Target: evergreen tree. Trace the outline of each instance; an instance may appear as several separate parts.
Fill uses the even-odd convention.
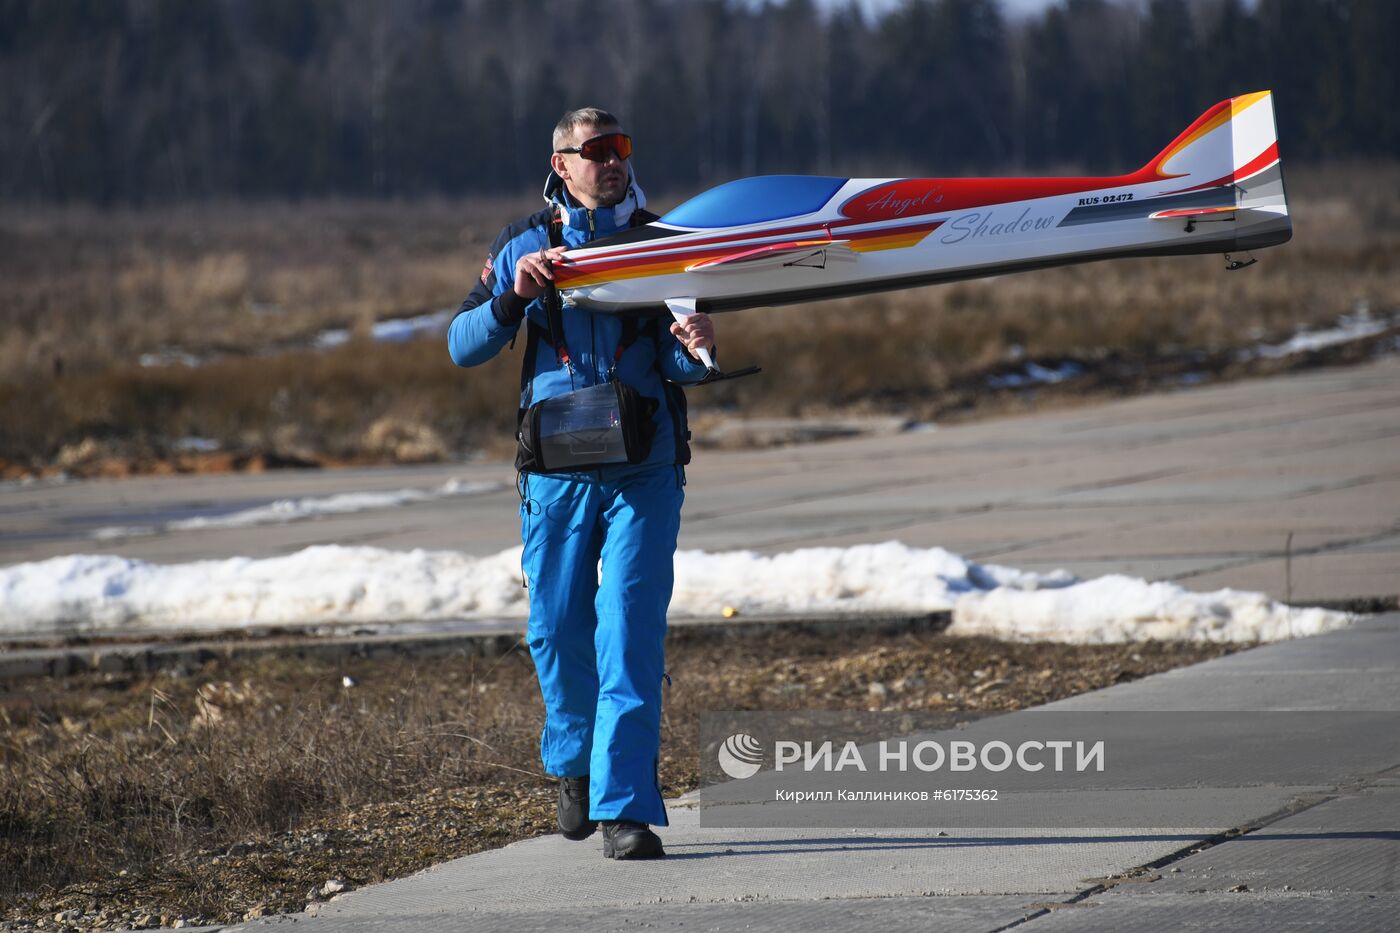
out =
[[[563,110],[588,103],[615,108],[638,137],[640,175],[651,190],[688,189],[753,172],[964,174],[1058,166],[1108,172],[1140,165],[1204,108],[1226,96],[1269,87],[1276,92],[1281,145],[1289,158],[1400,155],[1400,66],[1391,48],[1400,32],[1400,4],[1381,0],[1062,0],[1014,27],[1004,22],[996,0],[907,0],[870,23],[853,1],[836,8],[810,0],[597,0],[394,0],[0,0],[0,200],[114,203],[236,196],[393,195],[533,190],[542,175],[548,130]]]

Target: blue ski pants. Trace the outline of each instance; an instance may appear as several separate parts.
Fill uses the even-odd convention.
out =
[[[673,590],[673,563],[684,493],[681,469],[669,467],[630,474],[613,481],[587,481],[546,474],[524,474],[522,481],[522,566],[529,590],[530,614],[527,635],[546,711],[540,753],[546,773],[561,777],[590,776],[590,818],[602,820],[623,819],[655,825],[668,825],[657,776],[667,607]]]

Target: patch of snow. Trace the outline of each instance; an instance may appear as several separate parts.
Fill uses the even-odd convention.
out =
[[[404,342],[421,335],[445,332],[458,309],[450,308],[409,318],[381,321],[371,327],[371,338],[377,342]]]
[[[923,612],[952,609],[961,594],[994,587],[1065,586],[1075,579],[1063,571],[1045,575],[1027,573],[1010,568],[972,563],[942,548],[915,549],[893,541],[878,545],[860,545],[847,548],[809,548],[768,556],[749,551],[678,553],[675,563],[676,578],[671,611],[694,616],[719,616],[727,605],[743,614],[825,612]]]
[[[189,436],[176,441],[173,446],[178,451],[198,452],[205,453],[217,451],[221,446],[220,440],[193,436]]]
[[[1081,365],[1073,361],[1066,361],[1053,368],[1043,366],[1032,361],[1025,363],[1020,372],[1012,372],[1001,375],[988,375],[985,380],[987,386],[994,389],[1013,388],[1025,388],[1040,385],[1055,384],[1078,375],[1084,371]]]
[[[498,491],[506,487],[501,483],[471,483],[458,480],[452,480],[434,489],[403,489],[383,492],[342,494],[326,497],[277,500],[265,505],[224,514],[192,517],[152,526],[120,526],[99,528],[91,534],[95,540],[112,540],[170,532],[219,528],[239,528],[270,524],[282,524],[330,515],[336,515],[387,508],[442,498],[465,496]]]
[[[1367,338],[1382,333],[1399,322],[1394,318],[1373,318],[1368,308],[1362,303],[1353,314],[1341,316],[1334,327],[1311,331],[1300,331],[1287,341],[1278,344],[1258,346],[1242,351],[1240,355],[1242,359],[1264,358],[1275,359],[1306,352],[1310,352]]]
[[[1083,582],[1062,571],[1045,574],[974,563],[940,548],[919,549],[889,542],[845,548],[812,548],[768,556],[749,551],[677,553],[672,615],[721,619],[727,606],[741,615],[953,611],[952,632],[1022,640],[1099,643],[1149,638],[1202,641],[1266,641],[1328,631],[1350,623],[1345,613],[1287,607],[1261,594],[1236,592],[1194,593],[1175,585],[1113,575]],[[160,566],[111,555],[77,555],[0,568],[0,635],[94,634],[132,626],[155,631],[241,628],[249,625],[400,624],[409,627],[436,621],[522,619],[528,614],[527,591],[520,586],[520,547],[480,559],[449,551],[392,551],[363,547],[319,546],[285,556],[262,559],[239,558]]]
[[[0,489],[13,487],[24,488],[67,484],[74,481],[73,476],[66,471],[60,471],[48,477],[40,477],[33,475],[26,475],[18,479],[0,481]]]
[[[337,347],[349,342],[351,332],[347,329],[330,329],[320,333],[313,339],[312,344],[314,348],[323,350]]]
[[[167,347],[151,353],[141,354],[138,359],[139,366],[146,368],[181,366],[189,368],[198,368],[204,362],[202,358],[173,347]]]
[[[227,629],[259,624],[374,621],[522,614],[523,592],[519,584],[519,548],[480,561],[452,552],[396,552],[370,548],[326,546],[308,548],[290,555],[263,559],[238,558],[162,566],[111,555],[75,555],[0,569],[0,631],[7,635],[95,633],[134,626],[153,631]]]
[[[445,332],[457,309],[449,308],[418,316],[377,322],[370,327],[370,337],[374,342],[389,343],[405,342],[420,336]],[[337,328],[321,332],[313,340],[313,346],[319,349],[330,349],[344,344],[349,341],[351,335],[349,329]]]
[[[1209,593],[1192,592],[1170,582],[1154,582],[1118,575],[1110,575],[1056,589],[1019,590],[1003,588],[972,594],[960,599],[954,611],[953,633],[983,635],[1021,641],[1047,640],[1080,643],[1109,643],[1148,639],[1203,642],[1270,641],[1323,633],[1350,624],[1350,615],[1316,608],[1294,608],[1274,601],[1263,594],[1225,589]]]

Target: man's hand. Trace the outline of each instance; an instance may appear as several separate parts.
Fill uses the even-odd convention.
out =
[[[516,294],[525,299],[534,299],[542,293],[553,278],[550,264],[558,260],[568,247],[560,246],[549,249],[544,249],[524,255],[516,263],[513,289]]]
[[[699,360],[695,352],[701,349],[713,349],[715,345],[715,331],[713,322],[709,315],[703,312],[696,312],[688,317],[684,323],[676,322],[671,325],[670,330],[687,350],[691,357]]]

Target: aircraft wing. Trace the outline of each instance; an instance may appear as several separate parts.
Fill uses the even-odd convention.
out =
[[[1218,206],[1214,207],[1202,207],[1162,210],[1148,214],[1149,219],[1176,219],[1226,213],[1233,213],[1242,209],[1238,206]]]

